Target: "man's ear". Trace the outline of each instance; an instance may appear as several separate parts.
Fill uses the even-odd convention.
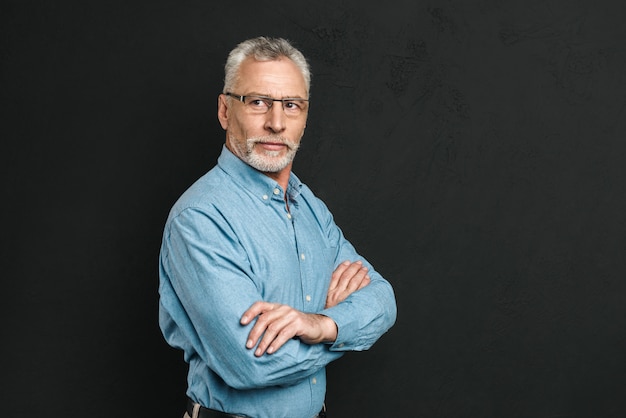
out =
[[[226,130],[228,126],[228,102],[227,97],[223,94],[218,95],[218,109],[217,116],[218,114],[218,119],[223,129]]]

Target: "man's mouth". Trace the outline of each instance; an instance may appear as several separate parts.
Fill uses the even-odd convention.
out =
[[[257,142],[256,144],[262,148],[266,150],[272,151],[276,151],[283,150],[287,145],[283,143],[279,142]]]

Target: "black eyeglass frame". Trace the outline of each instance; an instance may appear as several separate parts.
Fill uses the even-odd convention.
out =
[[[271,104],[268,109],[265,113],[269,112],[273,106],[274,102],[281,102],[283,111],[286,111],[284,106],[286,102],[305,102],[308,104],[311,100],[307,99],[292,97],[294,98],[288,98],[278,99],[266,96],[258,95],[240,95],[230,92],[225,92],[224,95],[234,98],[241,102],[245,104],[245,98],[256,98],[269,101]],[[304,112],[308,111],[308,106],[307,109],[303,109],[303,113]]]

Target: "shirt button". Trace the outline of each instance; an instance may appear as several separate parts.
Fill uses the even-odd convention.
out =
[[[263,200],[267,200],[268,199],[268,195],[264,195],[262,196]]]
[[[341,343],[337,346],[340,348],[342,348],[344,345],[344,343]]]
[[[316,378],[312,378],[312,383],[314,384],[318,383],[317,382]]]
[[[287,216],[288,219],[291,219],[292,217],[290,213],[288,213]]]
[[[301,254],[300,256],[301,260],[305,260],[305,254]]]
[[[273,191],[274,195],[278,195],[280,192],[281,191],[277,188],[276,187]]]
[[[305,299],[306,299],[307,302],[310,302],[311,301],[311,297],[310,295],[306,295]]]

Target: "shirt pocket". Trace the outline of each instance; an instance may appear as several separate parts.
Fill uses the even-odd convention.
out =
[[[310,249],[308,257],[303,261],[307,265],[305,279],[303,284],[305,293],[311,296],[316,301],[315,306],[318,310],[324,307],[331,277],[336,265],[337,247],[318,246],[320,247]]]

